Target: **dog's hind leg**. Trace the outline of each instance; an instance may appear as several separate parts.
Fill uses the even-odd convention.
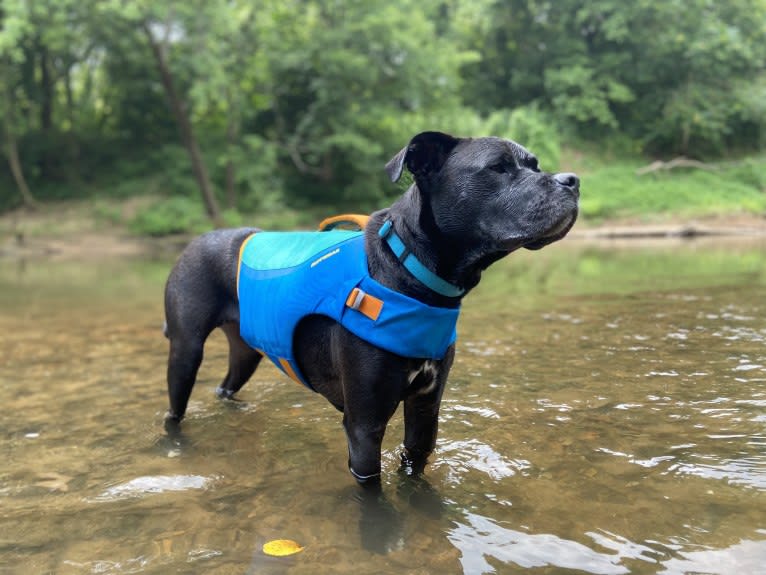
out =
[[[165,333],[170,342],[167,373],[167,380],[170,408],[165,418],[166,426],[180,422],[184,416],[203,356],[204,345],[209,335],[220,322],[220,306],[215,305],[215,292],[212,286],[202,283],[196,290],[189,286],[194,284],[183,274],[177,273],[177,267],[171,274],[166,291],[166,324]]]
[[[180,421],[184,415],[203,355],[204,344],[210,333],[217,327],[238,322],[238,303],[236,290],[237,276],[237,257],[243,240],[256,230],[247,228],[228,230],[217,230],[195,238],[182,253],[169,275],[165,290],[165,305],[166,335],[170,341],[170,351],[168,365],[168,386],[170,409],[166,417],[166,427]]]
[[[201,339],[196,335],[189,337],[178,337],[170,339],[170,349],[168,363],[167,378],[170,408],[165,418],[167,424],[178,423],[183,419],[191,392],[195,382],[198,370],[203,358],[204,343],[207,333]]]
[[[223,324],[222,329],[226,335],[229,343],[229,366],[227,374],[221,384],[216,390],[217,397],[224,399],[231,399],[238,390],[247,382],[254,372],[262,358],[261,354],[246,344],[239,334],[239,325],[235,323]]]

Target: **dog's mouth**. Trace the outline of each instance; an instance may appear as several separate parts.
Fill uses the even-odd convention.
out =
[[[547,245],[563,238],[570,230],[574,224],[577,218],[577,211],[572,212],[574,213],[569,214],[543,236],[532,241],[526,243],[522,246],[529,250],[539,250]]]

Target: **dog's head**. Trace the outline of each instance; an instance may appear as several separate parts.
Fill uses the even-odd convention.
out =
[[[487,264],[518,248],[539,249],[564,237],[574,224],[578,213],[579,178],[573,173],[549,173],[540,170],[536,157],[522,146],[512,141],[494,137],[474,138],[458,138],[439,132],[424,132],[419,134],[386,165],[386,170],[393,182],[399,179],[405,167],[412,173],[421,197],[423,213],[421,217],[425,226],[432,226],[452,243],[480,249],[489,260]]]

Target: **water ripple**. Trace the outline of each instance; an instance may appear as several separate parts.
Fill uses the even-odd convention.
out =
[[[690,573],[703,573],[713,575],[749,574],[762,573],[766,559],[766,541],[743,540],[738,543],[722,549],[707,549],[699,551],[679,552],[680,557],[671,558],[663,562],[664,569],[657,575],[684,575]]]
[[[152,558],[142,556],[121,561],[103,560],[97,560],[85,562],[80,562],[68,560],[64,560],[62,564],[76,569],[81,572],[103,575],[140,573],[145,571],[152,561]]]
[[[559,569],[570,569],[598,575],[615,575],[633,572],[624,562],[639,561],[653,565],[659,575],[684,575],[690,573],[704,573],[712,575],[730,575],[734,573],[761,573],[766,559],[766,540],[745,540],[721,549],[709,548],[684,552],[682,545],[667,542],[647,541],[658,548],[634,542],[622,536],[602,530],[586,532],[595,545],[613,553],[598,552],[584,544],[547,533],[535,534],[503,527],[490,518],[473,513],[465,513],[465,521],[454,521],[455,527],[448,532],[447,539],[459,550],[463,573],[479,574],[496,573],[497,569],[487,560],[491,558],[505,564],[512,564],[525,569],[549,567]]]
[[[722,338],[731,341],[766,342],[766,330],[760,329],[762,330],[746,327],[730,327],[726,326],[712,333],[713,336]]]
[[[465,513],[466,523],[456,521],[454,528],[449,531],[447,538],[461,553],[460,560],[464,573],[478,574],[495,573],[496,569],[487,561],[488,556],[504,563],[511,563],[524,568],[556,567],[566,569],[575,569],[598,575],[615,575],[629,573],[628,569],[620,563],[623,555],[619,554],[614,555],[597,552],[580,543],[561,538],[552,534],[532,534],[500,526],[488,517],[472,513]]]
[[[668,468],[668,472],[680,475],[692,475],[707,479],[726,480],[729,484],[746,486],[760,490],[766,490],[766,456],[753,456],[736,459],[727,459],[717,460],[711,456],[696,456],[697,458],[711,460],[711,463],[678,462],[673,464]]]
[[[671,455],[664,455],[653,457],[646,459],[639,459],[632,455],[625,453],[611,450],[607,448],[599,448],[595,451],[606,454],[627,459],[629,463],[635,464],[647,468],[655,467],[666,461],[671,461],[676,459],[676,457]]]
[[[449,471],[449,479],[453,482],[461,482],[463,475],[472,470],[477,470],[485,473],[494,480],[498,481],[502,479],[530,469],[531,465],[530,461],[509,459],[494,450],[491,446],[476,440],[466,440],[464,441],[444,441],[439,443],[439,457],[435,466],[440,467],[445,466]]]
[[[497,412],[487,407],[475,407],[457,404],[455,405],[450,405],[445,411],[452,411],[470,413],[474,413],[482,417],[489,419],[501,419]]]
[[[142,497],[149,494],[184,491],[195,489],[205,489],[219,477],[208,477],[197,475],[171,475],[167,476],[146,476],[138,477],[127,482],[110,487],[97,496],[90,500],[99,502]]]

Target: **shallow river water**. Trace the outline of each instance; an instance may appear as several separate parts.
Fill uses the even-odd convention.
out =
[[[404,428],[398,412],[385,438],[383,497],[365,497],[347,472],[345,439],[338,412],[264,363],[235,403],[218,401],[212,392],[226,370],[224,336],[212,337],[180,439],[164,434],[166,342],[162,335],[162,288],[172,261],[0,261],[0,574],[108,574],[141,573],[265,574],[704,573],[747,575],[766,572],[766,245],[749,243],[662,243],[652,246],[588,245],[568,240],[535,253],[518,253],[492,267],[465,303],[459,326],[458,354],[442,407],[438,447],[423,478],[416,480],[398,473],[398,450]],[[282,538],[296,540],[304,551],[284,559],[265,555],[263,543]]]

